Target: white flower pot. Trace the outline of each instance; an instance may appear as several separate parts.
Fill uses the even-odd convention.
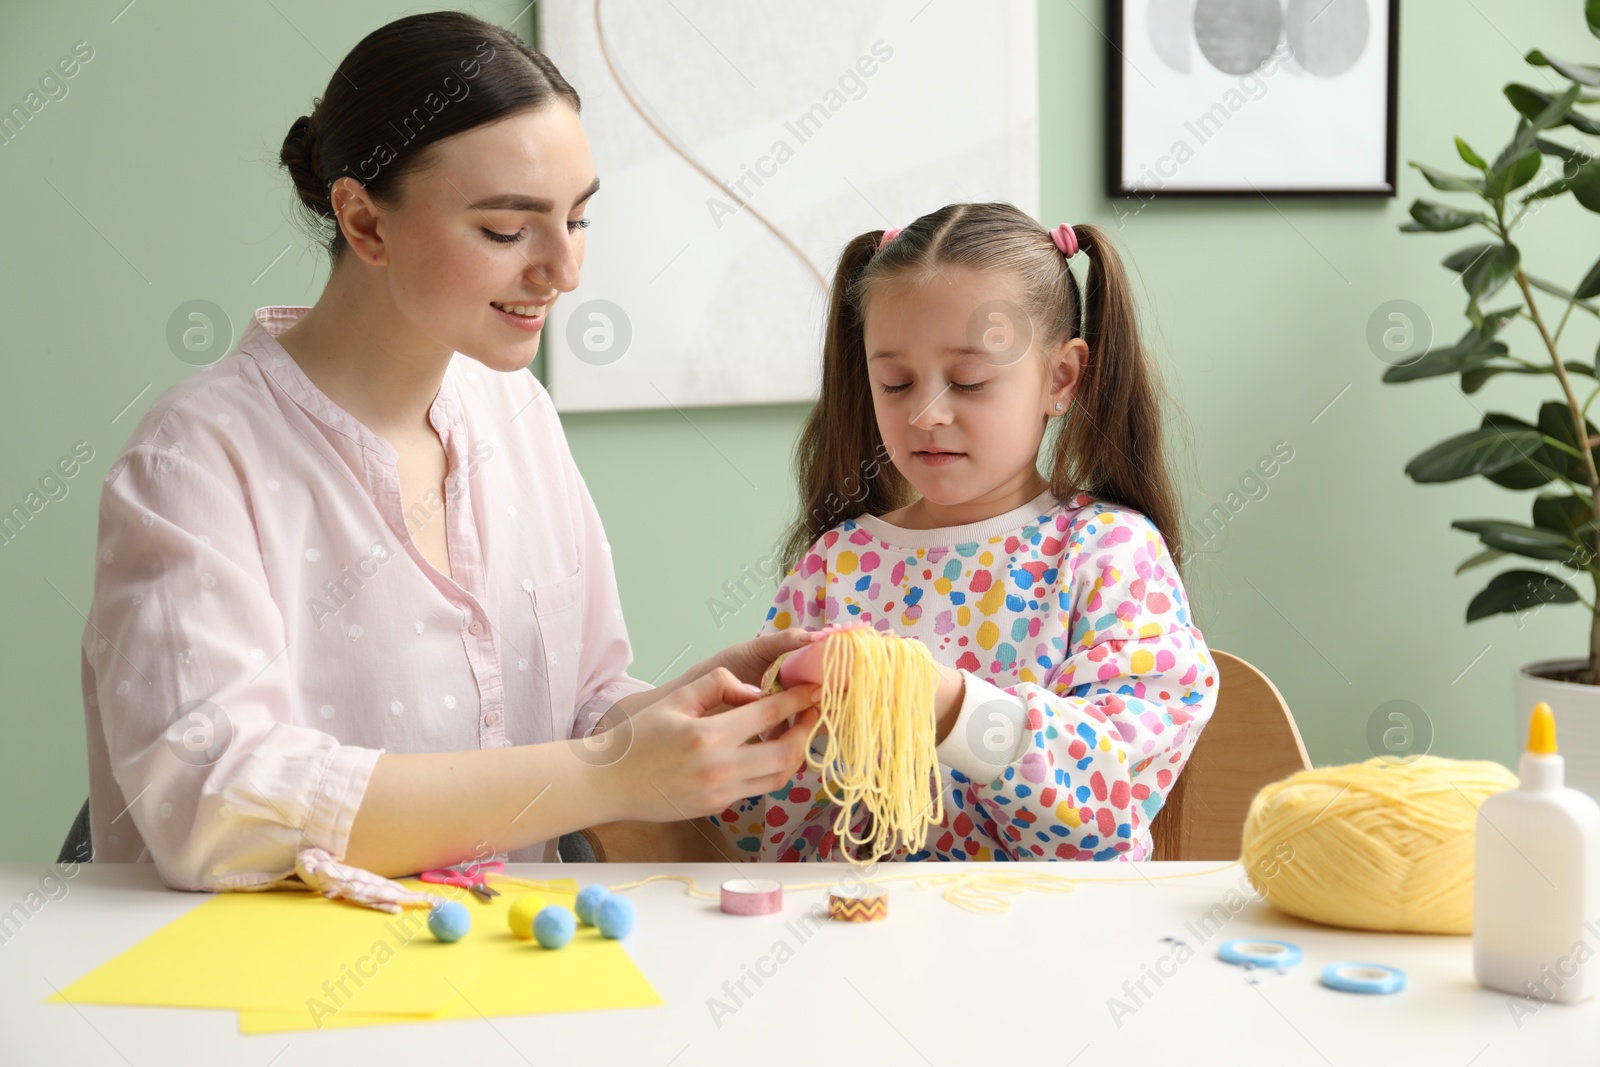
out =
[[[1567,670],[1585,665],[1585,659],[1558,659],[1525,664],[1515,673],[1513,689],[1516,728],[1515,741],[1518,754],[1525,749],[1532,709],[1539,702],[1547,702],[1555,716],[1558,749],[1565,761],[1565,783],[1600,801],[1600,686],[1557,681],[1539,676],[1542,672]]]

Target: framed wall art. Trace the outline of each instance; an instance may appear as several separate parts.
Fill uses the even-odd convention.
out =
[[[1114,197],[1199,196],[1395,196],[1398,27],[1398,0],[1108,0],[1108,194]]]
[[[550,394],[562,412],[808,402],[816,397],[827,284],[841,249],[856,233],[905,224],[942,204],[963,200],[1007,200],[1037,215],[1039,193],[1036,3],[930,4],[925,0],[758,0],[731,5],[721,0],[567,0],[539,6],[539,43],[582,95],[584,121],[601,181],[580,287],[557,302],[545,331]]]

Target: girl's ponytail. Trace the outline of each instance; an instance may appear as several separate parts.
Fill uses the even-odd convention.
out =
[[[1089,272],[1079,321],[1089,352],[1068,416],[1054,444],[1050,473],[1053,493],[1065,501],[1077,490],[1142,512],[1155,524],[1180,572],[1184,561],[1179,503],[1164,447],[1163,424],[1165,393],[1155,367],[1142,342],[1128,277],[1120,257],[1103,229],[1087,224],[1074,227],[1080,250],[1088,254]]]
[[[841,256],[832,283],[824,338],[821,395],[807,417],[796,448],[795,465],[802,509],[784,535],[779,578],[789,573],[812,543],[843,520],[867,512],[880,515],[909,503],[909,488],[891,463],[876,423],[864,346],[863,324],[857,297],[859,276],[876,253],[884,231],[867,231],[848,242]]]

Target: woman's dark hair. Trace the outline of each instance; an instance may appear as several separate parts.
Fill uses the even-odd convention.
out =
[[[330,257],[336,265],[346,244],[330,201],[331,186],[339,177],[353,176],[379,204],[398,205],[404,178],[432,163],[431,146],[447,137],[559,99],[579,111],[580,97],[551,61],[510,31],[462,12],[444,11],[409,16],[389,23],[363,38],[342,61],[321,98],[314,100],[312,113],[296,118],[283,142],[279,159],[292,178],[310,224],[326,239]]]
[[[1154,523],[1181,572],[1183,558],[1180,504],[1163,444],[1163,390],[1154,364],[1142,342],[1128,277],[1104,230],[1088,224],[1075,227],[1080,249],[1088,255],[1089,274],[1084,293],[1049,234],[1027,214],[1005,202],[953,204],[916,219],[880,251],[881,230],[852,238],[841,255],[832,286],[824,338],[821,394],[806,421],[795,453],[801,512],[785,533],[782,575],[792,569],[810,545],[842,520],[864,512],[880,515],[911,503],[915,493],[885,455],[875,416],[865,351],[863,310],[871,294],[888,284],[917,283],[935,277],[942,267],[958,266],[1011,276],[1033,339],[1052,346],[1081,335],[1090,350],[1069,409],[1046,448],[1051,490],[1063,502],[1079,492],[1138,510]]]

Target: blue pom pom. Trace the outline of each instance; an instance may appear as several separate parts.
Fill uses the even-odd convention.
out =
[[[635,909],[630,899],[617,896],[609,896],[599,904],[596,910],[596,924],[604,937],[612,939],[623,939],[633,930],[635,922]]]
[[[607,888],[601,885],[587,885],[577,895],[574,908],[578,919],[586,925],[592,926],[596,925],[596,909],[603,900],[608,899],[611,895]]]
[[[461,902],[448,901],[435,906],[430,912],[428,922],[429,930],[438,941],[448,943],[458,941],[469,932],[471,925],[471,914]]]
[[[576,931],[576,918],[570,910],[558,905],[549,905],[538,913],[533,923],[533,935],[540,945],[547,949],[558,949],[563,947],[573,939]]]

